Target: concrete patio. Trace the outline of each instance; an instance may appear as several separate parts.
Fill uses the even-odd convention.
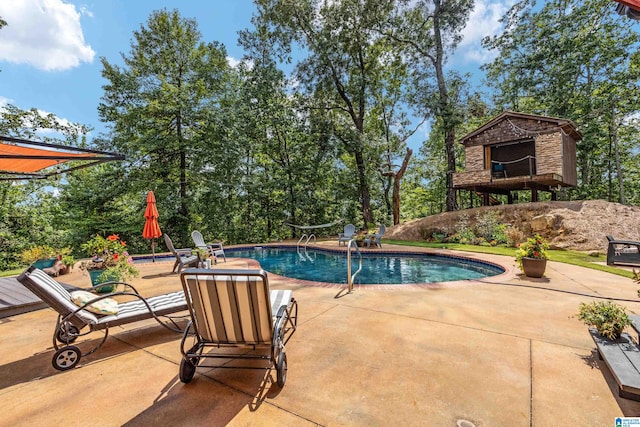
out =
[[[424,287],[404,286],[382,289],[360,289],[337,298],[341,287],[306,284],[277,276],[269,277],[272,288],[292,289],[299,304],[299,328],[287,346],[289,367],[287,383],[281,391],[275,384],[275,370],[198,369],[192,383],[182,384],[178,377],[181,337],[148,320],[113,329],[102,350],[81,360],[79,367],[60,373],[51,366],[53,329],[57,315],[50,308],[0,319],[0,425],[134,426],[253,425],[310,425],[491,426],[614,425],[615,416],[640,416],[640,402],[618,398],[616,382],[595,353],[595,346],[585,326],[575,318],[579,303],[593,300],[583,294],[626,299],[630,313],[640,314],[637,286],[628,278],[550,261],[544,279],[529,279],[519,275],[512,257],[473,255],[506,266],[507,272],[500,277]],[[141,276],[132,282],[145,297],[182,289],[178,275],[169,273],[173,263],[159,262],[140,265]],[[59,279],[73,285],[88,287],[89,278],[77,270]],[[217,268],[254,268],[254,261],[231,259]],[[386,245],[383,249],[418,250]]]

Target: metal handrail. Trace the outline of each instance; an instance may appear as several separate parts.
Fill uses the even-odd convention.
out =
[[[307,235],[305,232],[300,238],[297,243],[297,248],[299,251],[300,244],[305,237],[306,237],[306,240],[304,244],[304,248],[306,251],[307,244],[308,246],[310,240],[313,238],[315,243],[317,240],[315,234],[311,233],[313,234]]]
[[[309,235],[305,244],[305,250],[307,246],[312,238],[313,238],[315,244],[316,241],[317,243],[317,239],[315,235],[313,233]]]
[[[356,242],[353,238],[348,242],[347,249],[347,265],[348,293],[351,293],[353,289],[353,283],[357,275],[362,269],[362,255]],[[351,247],[354,246],[356,252],[360,258],[359,261],[359,267],[357,271],[351,276]]]
[[[308,238],[308,236],[305,232],[300,238],[297,243],[297,248],[299,251],[299,247],[302,240],[306,237]],[[308,243],[308,240],[307,241]],[[305,245],[306,247],[306,244]]]

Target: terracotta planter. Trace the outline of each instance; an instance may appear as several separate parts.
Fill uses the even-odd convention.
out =
[[[542,259],[523,257],[522,260],[522,267],[524,274],[528,277],[537,278],[541,278],[544,274],[546,267],[547,259]]]

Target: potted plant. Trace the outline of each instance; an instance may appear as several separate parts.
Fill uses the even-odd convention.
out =
[[[209,255],[207,249],[203,248],[194,248],[192,252],[196,255],[198,256],[199,263],[199,267],[204,267],[204,266],[206,259],[208,259]]]
[[[82,245],[83,249],[92,259],[81,262],[80,267],[83,270],[88,272],[94,287],[105,282],[112,281],[125,281],[133,277],[138,277],[138,271],[133,262],[126,249],[126,242],[120,240],[118,234],[113,234],[105,238],[104,236],[97,235]],[[104,292],[109,292],[113,291],[114,287],[104,286],[99,289]]]
[[[26,264],[33,264],[35,267],[40,269],[52,267],[56,260],[56,251],[51,247],[47,245],[40,245],[36,246],[33,246],[25,250],[21,254],[21,260]]]
[[[516,260],[520,268],[527,277],[539,278],[543,276],[545,271],[548,257],[547,251],[549,247],[547,242],[538,233],[532,237],[528,238],[526,242],[519,244],[516,253]]]
[[[618,339],[626,326],[630,326],[632,323],[626,312],[626,308],[620,305],[610,301],[602,302],[593,302],[589,304],[584,303],[580,303],[579,312],[577,316],[579,320],[583,321],[586,325],[595,327],[598,333],[602,336],[612,340]]]

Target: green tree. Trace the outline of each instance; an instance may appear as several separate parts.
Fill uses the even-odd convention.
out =
[[[441,125],[444,132],[444,150],[447,162],[446,175],[446,209],[449,211],[457,209],[455,189],[453,187],[453,174],[456,169],[455,144],[456,140],[455,133],[456,126],[460,123],[460,117],[451,98],[450,88],[455,82],[449,81],[444,69],[448,55],[454,51],[461,39],[461,31],[466,23],[473,6],[473,0],[458,0],[442,2],[441,0],[422,0],[415,2],[399,1],[396,16],[385,24],[379,31],[399,45],[406,53],[411,62],[411,66],[415,81],[414,100],[421,113],[433,115]]]
[[[220,122],[215,117],[219,112],[230,73],[224,47],[217,43],[203,43],[194,20],[182,18],[177,11],[160,10],[152,13],[146,25],[135,31],[129,55],[122,55],[123,66],[110,63],[105,57],[101,59],[103,67],[102,75],[107,81],[99,108],[100,117],[111,125],[113,144],[126,155],[135,166],[129,179],[140,189],[158,188],[165,209],[165,220],[170,231],[175,233],[177,243],[187,243],[183,240],[189,233],[191,192],[215,149],[222,149]]]
[[[372,120],[371,113],[375,88],[379,90],[380,76],[384,68],[384,56],[392,53],[391,46],[372,31],[379,21],[386,19],[392,9],[393,2],[368,0],[363,1],[347,0],[328,2],[313,0],[294,2],[287,0],[257,0],[261,18],[274,27],[281,43],[286,46],[294,41],[309,55],[297,64],[297,79],[311,102],[310,109],[324,109],[328,114],[334,135],[340,142],[343,148],[353,159],[364,226],[373,222],[371,203],[371,151],[368,121]]]
[[[499,107],[572,119],[584,134],[584,138],[578,145],[579,186],[573,193],[577,198],[604,198],[625,202],[623,166],[631,151],[623,152],[620,137],[625,131],[629,117],[638,111],[640,95],[638,88],[638,48],[640,44],[639,34],[611,12],[611,2],[604,0],[552,0],[538,8],[533,0],[526,0],[515,4],[503,19],[505,30],[501,35],[483,40],[486,47],[500,51],[498,57],[486,67],[489,84],[495,87],[495,103]]]
[[[46,245],[56,248],[61,248],[70,244],[69,231],[64,220],[64,214],[60,209],[58,193],[61,187],[59,180],[56,178],[44,180],[0,181],[0,269],[20,268],[20,252],[34,245]],[[0,135],[50,142],[63,145],[78,146],[86,145],[86,135],[90,129],[78,123],[67,123],[50,114],[44,115],[36,109],[24,110],[12,105],[7,105],[0,110]],[[50,136],[39,137],[45,129]]]

